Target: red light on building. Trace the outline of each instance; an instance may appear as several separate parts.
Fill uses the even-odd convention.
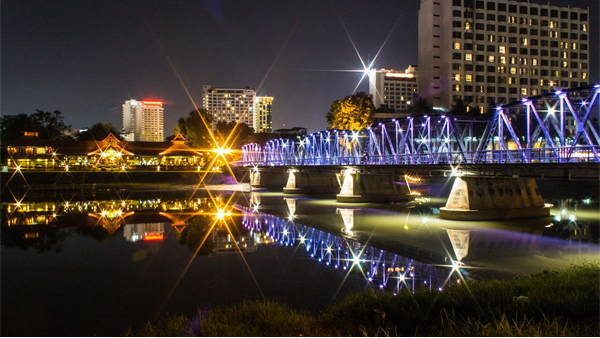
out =
[[[162,106],[163,102],[159,101],[143,101],[141,102],[145,105],[158,105]]]
[[[145,241],[162,241],[164,237],[162,234],[153,234],[151,235],[145,235],[143,239]]]

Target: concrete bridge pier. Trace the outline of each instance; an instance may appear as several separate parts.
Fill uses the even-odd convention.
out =
[[[252,189],[256,189],[275,188],[279,189],[284,186],[287,179],[285,173],[280,170],[276,169],[258,168],[252,168],[249,172],[249,182]]]
[[[490,220],[535,217],[548,217],[551,205],[544,204],[544,202],[536,182],[533,178],[497,178],[464,176],[456,178],[445,207],[440,208],[440,218],[455,220]]]
[[[251,187],[256,188],[260,188],[264,187],[261,185],[261,178],[260,171],[256,170],[251,170],[249,174],[250,179],[250,183]]]
[[[308,171],[303,171],[296,169],[290,169],[288,172],[288,179],[282,192],[290,194],[297,193],[306,194],[333,193],[338,192],[340,188],[340,183],[335,172],[319,171],[312,170]]]
[[[338,202],[352,203],[355,202],[380,202],[403,201],[411,200],[415,197],[411,193],[410,188],[406,179],[405,175],[383,173],[362,173],[355,169],[348,169],[342,172],[343,181],[340,193],[335,197]]]

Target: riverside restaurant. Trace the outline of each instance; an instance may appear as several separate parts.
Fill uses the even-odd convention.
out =
[[[23,170],[103,170],[107,171],[116,170],[146,169],[159,170],[187,170],[191,169],[198,170],[203,167],[206,162],[206,153],[190,147],[186,144],[186,140],[180,133],[170,141],[158,142],[121,141],[112,134],[100,141],[58,140],[42,140],[36,131],[24,131],[21,137],[3,146],[5,153],[4,170],[12,169]]]

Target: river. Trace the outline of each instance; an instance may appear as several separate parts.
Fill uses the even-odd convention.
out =
[[[280,192],[251,191],[244,185],[213,186],[208,189],[187,186],[181,189],[96,189],[84,195],[67,190],[2,194],[1,298],[2,336],[55,336],[121,335],[128,327],[138,327],[148,320],[170,313],[193,315],[198,308],[225,306],[245,300],[276,299],[294,308],[317,312],[350,293],[365,290],[394,293],[403,288],[425,288],[442,292],[448,285],[490,278],[507,278],[599,259],[599,229],[598,182],[538,182],[546,203],[554,204],[549,218],[491,222],[464,222],[441,220],[437,214],[445,203],[451,181],[423,181],[422,196],[411,202],[395,203],[337,203],[334,196],[286,195]]]

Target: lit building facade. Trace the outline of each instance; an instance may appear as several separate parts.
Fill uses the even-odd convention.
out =
[[[506,0],[421,0],[419,15],[419,94],[435,106],[450,108],[454,99],[461,99],[482,111],[493,103],[505,103],[515,101],[527,96],[536,95],[562,88],[569,88],[587,85],[589,81],[589,16],[588,9],[573,8]]]
[[[214,116],[211,127],[214,131],[218,122],[235,122],[244,123],[252,129],[254,126],[254,104],[256,95],[256,91],[248,88],[243,89],[229,88],[218,88],[208,85],[203,85],[203,92],[202,107]]]
[[[253,108],[255,113],[253,124],[253,128],[256,133],[261,133],[265,132],[270,133],[272,130],[272,111],[273,97],[263,96],[255,96]]]
[[[417,72],[416,66],[411,65],[403,72],[393,70],[381,69],[371,69],[369,73],[369,93],[373,98],[373,102],[376,108],[385,106],[392,112],[399,113],[406,110],[418,93]]]
[[[141,141],[160,142],[164,141],[164,109],[161,101],[144,101],[128,100],[123,105],[123,119],[122,136],[128,141]]]

